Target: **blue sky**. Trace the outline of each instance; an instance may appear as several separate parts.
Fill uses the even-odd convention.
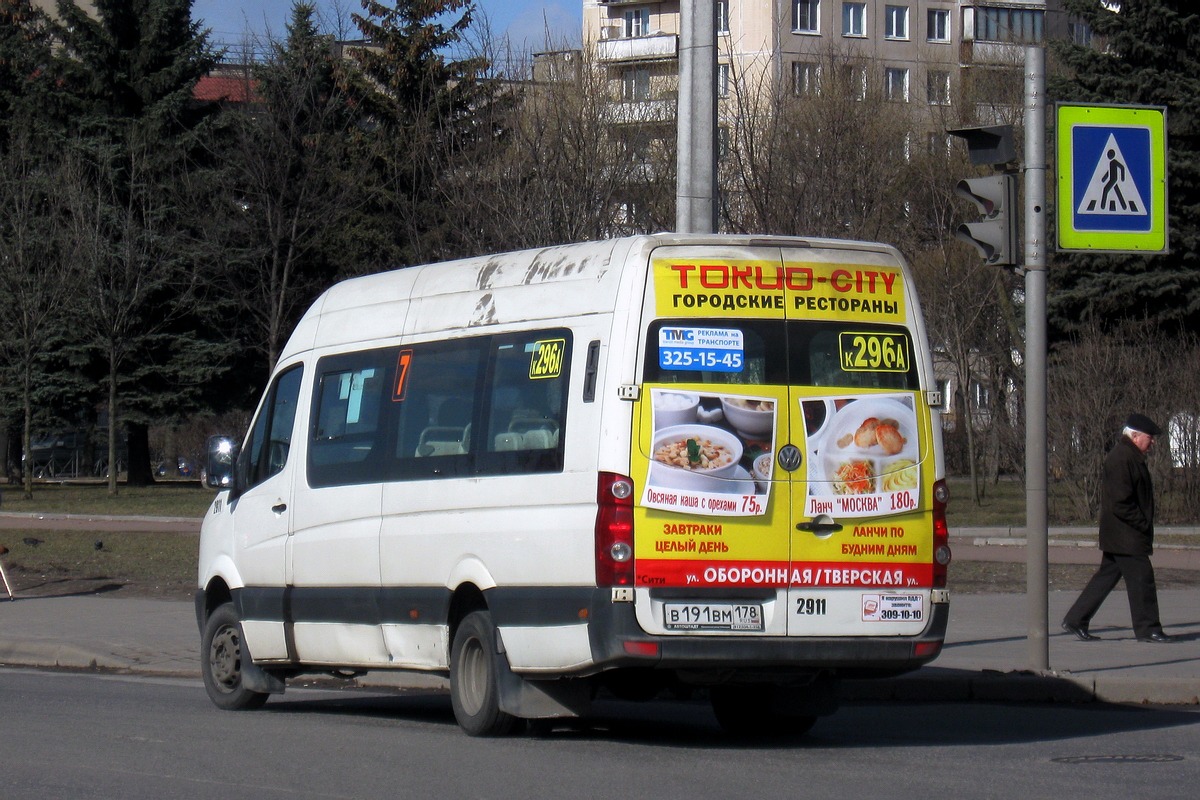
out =
[[[580,38],[582,23],[582,0],[475,0],[489,20],[492,32],[497,36],[508,35],[515,47],[537,50],[545,45],[547,27],[556,46],[566,41],[577,44]],[[193,16],[213,31],[210,40],[216,43],[236,43],[242,41],[245,34],[282,36],[294,0],[193,0]],[[319,14],[335,16],[336,9],[341,8],[348,19],[349,12],[361,12],[359,0],[310,0],[317,8]]]

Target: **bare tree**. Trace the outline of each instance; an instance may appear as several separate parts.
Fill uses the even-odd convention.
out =
[[[0,157],[0,309],[0,367],[17,393],[22,411],[23,487],[26,498],[32,496],[33,461],[30,457],[34,411],[33,398],[38,379],[40,361],[50,345],[49,332],[64,325],[66,302],[73,286],[69,277],[74,254],[71,241],[62,235],[63,211],[57,189],[62,180],[57,161],[36,157],[31,153],[30,130],[13,137]]]
[[[76,245],[79,276],[75,291],[83,296],[72,304],[74,338],[98,354],[104,368],[108,422],[108,486],[110,494],[117,493],[118,425],[123,385],[145,366],[145,360],[163,345],[171,326],[186,309],[195,289],[193,273],[184,264],[169,193],[150,176],[157,174],[145,146],[129,143],[121,148],[82,148],[72,153],[60,187],[70,217],[64,231]]]
[[[887,97],[879,82],[870,78],[866,61],[832,51],[825,56],[807,84],[795,85],[775,75],[773,70],[752,62],[731,74],[723,115],[726,145],[721,162],[722,208],[726,226],[733,231],[894,240],[893,233],[906,227],[905,175],[911,168],[910,154],[915,120],[903,97]]]
[[[251,340],[262,353],[264,370],[269,374],[298,316],[319,288],[332,281],[338,269],[337,247],[343,224],[365,199],[350,163],[350,133],[355,123],[346,99],[334,80],[335,59],[332,36],[317,34],[312,5],[295,5],[286,41],[268,41],[266,62],[248,71],[246,90],[252,104],[248,113],[231,114],[225,178],[219,209],[226,224],[210,227],[209,234],[219,239],[209,243],[226,262],[231,294],[252,331]]]
[[[531,80],[502,80],[508,88],[505,102],[492,104],[486,123],[496,134],[439,186],[444,202],[456,210],[459,252],[483,252],[587,240],[669,228],[674,223],[674,131],[676,111],[673,84],[657,86],[658,98],[623,101],[613,96],[610,78],[591,53],[566,48],[542,55]],[[489,63],[519,64],[528,58],[487,52]]]
[[[1195,370],[1179,369],[1182,363],[1196,363],[1197,341],[1192,339],[1166,338],[1149,322],[1102,330],[1094,324],[1069,342],[1054,348],[1049,363],[1047,428],[1053,474],[1065,488],[1066,507],[1055,514],[1061,519],[1094,519],[1098,508],[1101,466],[1129,412],[1144,412],[1159,422],[1168,434],[1161,437],[1150,460],[1163,510],[1159,520],[1169,519],[1171,514],[1194,520],[1195,501],[1186,497],[1195,487],[1196,478],[1195,451],[1186,451],[1186,431],[1195,424],[1197,405]],[[1171,420],[1183,420],[1184,440],[1171,436]],[[1179,452],[1170,452],[1173,443]]]

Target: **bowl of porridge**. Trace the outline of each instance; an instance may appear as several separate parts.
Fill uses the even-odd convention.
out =
[[[776,413],[775,400],[732,396],[722,396],[721,403],[725,418],[738,431],[750,437],[759,437],[769,435],[774,427]]]
[[[700,490],[711,487],[711,478],[735,478],[743,452],[742,442],[731,432],[711,426],[696,424],[687,424],[668,427],[655,431],[652,442],[650,482],[658,485]]]

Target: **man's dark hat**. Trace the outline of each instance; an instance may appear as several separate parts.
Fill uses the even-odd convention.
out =
[[[1125,425],[1128,428],[1153,436],[1157,436],[1162,433],[1161,429],[1148,417],[1139,413],[1131,413],[1127,419]]]

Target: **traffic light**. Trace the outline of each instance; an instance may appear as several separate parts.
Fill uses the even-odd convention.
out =
[[[956,193],[972,201],[984,216],[982,221],[961,224],[956,231],[957,237],[973,244],[989,264],[1005,266],[1018,265],[1020,261],[1017,208],[1018,193],[1015,174],[1009,172],[983,177],[962,179],[956,186]],[[950,129],[946,133],[965,139],[971,164],[988,165],[1004,170],[1016,157],[1011,124]]]
[[[1000,174],[960,180],[956,187],[956,193],[972,202],[984,216],[982,221],[960,224],[956,230],[957,237],[974,245],[989,265],[1015,265],[1019,263],[1017,227],[1015,216],[1017,201],[1017,188],[1015,175]]]

